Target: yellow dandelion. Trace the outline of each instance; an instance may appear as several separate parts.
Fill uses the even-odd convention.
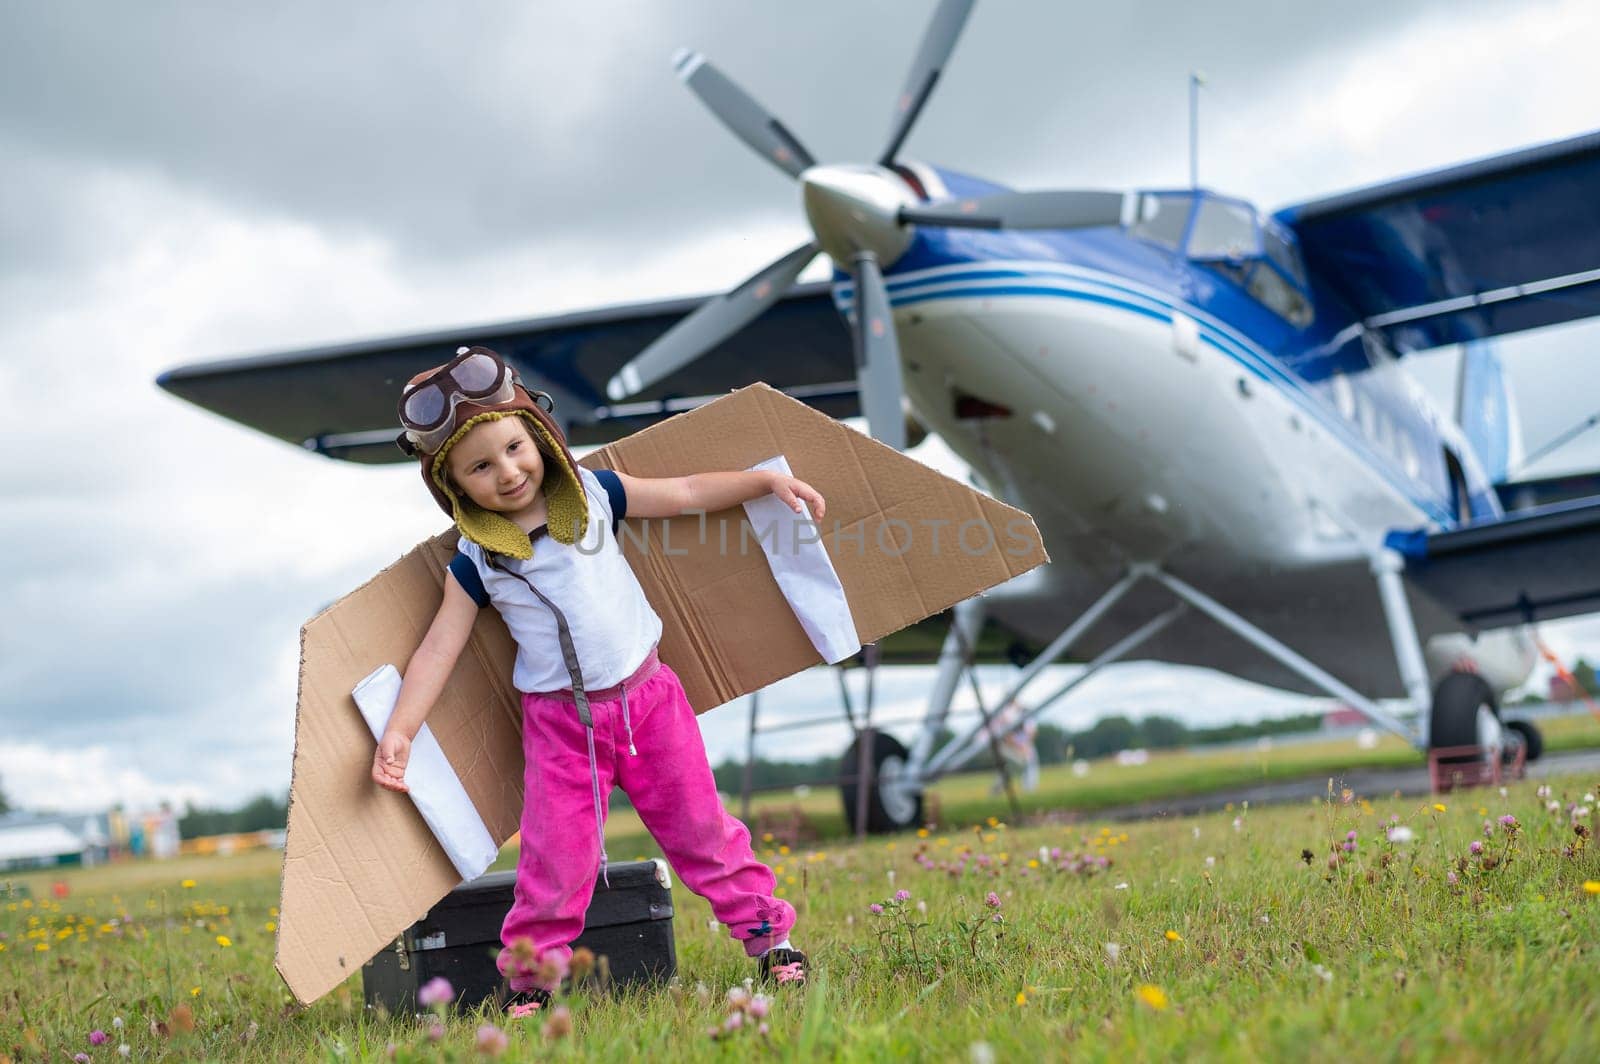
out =
[[[988,827],[993,828],[997,827],[999,823],[998,819],[992,815],[985,819]]]
[[[1436,812],[1443,813],[1447,811],[1446,805],[1442,803],[1434,803],[1432,807]]]
[[[1040,864],[1038,860],[1032,858],[1027,861],[1027,867],[1031,869],[1036,869],[1040,867]]]
[[[271,916],[276,917],[279,913],[278,908],[274,906],[269,908],[268,913]]]
[[[0,952],[4,952],[6,948],[6,944],[4,942],[0,942]]]
[[[786,856],[790,854],[790,847],[786,845],[780,845],[777,852],[781,855]]]
[[[1168,1008],[1169,1002],[1168,997],[1161,988],[1152,984],[1142,984],[1135,990],[1140,1001],[1153,1010],[1162,1011]]]
[[[273,921],[268,921],[264,924],[264,928],[267,932],[271,933],[276,931],[277,927],[276,923]]]
[[[36,952],[46,952],[50,950],[50,945],[46,942],[41,941],[36,943],[34,948]]]
[[[196,881],[193,879],[183,879],[180,885],[183,889],[193,889],[196,885]]]
[[[1479,807],[1477,811],[1479,816],[1487,816],[1488,812],[1486,807]]]
[[[231,939],[227,935],[218,934],[215,938],[216,943],[221,947],[226,948],[231,947],[232,943]]]
[[[1169,929],[1164,933],[1164,937],[1171,942],[1182,942],[1183,940],[1180,934],[1174,930]]]
[[[761,841],[765,843],[770,843],[774,841],[774,835],[770,832],[764,832],[761,837]]]
[[[1015,1003],[1019,1006],[1025,1006],[1027,1003],[1027,998],[1024,992],[1019,991],[1015,997]]]
[[[1584,891],[1589,894],[1600,894],[1600,882],[1591,880],[1584,882],[1583,887]]]
[[[196,997],[200,994],[201,990],[200,986],[196,985],[191,988],[190,992],[192,997]]]
[[[930,836],[930,832],[926,827],[918,828],[916,833],[917,837],[925,839]]]

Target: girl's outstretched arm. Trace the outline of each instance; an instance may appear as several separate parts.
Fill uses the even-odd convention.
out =
[[[810,505],[812,518],[822,518],[826,504],[820,493],[802,480],[773,471],[734,471],[702,473],[670,478],[643,478],[617,473],[627,496],[627,516],[632,517],[675,517],[683,514],[715,512],[772,493],[797,512],[803,512],[802,503]]]
[[[400,693],[375,753],[371,774],[374,781],[387,789],[402,793],[409,790],[404,780],[412,740],[436,701],[471,633],[479,608],[452,575],[446,575],[443,601],[427,633],[406,668]]]

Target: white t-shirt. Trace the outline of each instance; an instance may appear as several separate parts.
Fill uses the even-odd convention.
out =
[[[581,542],[567,546],[541,534],[534,540],[531,560],[499,556],[497,563],[525,577],[560,609],[567,621],[587,690],[615,687],[637,670],[660,638],[662,626],[623,555],[613,527],[627,509],[618,481],[611,481],[621,503],[614,513],[611,496],[593,473],[579,466],[578,473],[589,502],[589,526]],[[487,566],[484,548],[462,536],[457,551],[471,562],[489,602],[499,611],[518,646],[513,681],[519,692],[545,692],[573,686],[561,652],[554,614],[515,575]],[[475,590],[457,573],[458,581],[476,598]]]

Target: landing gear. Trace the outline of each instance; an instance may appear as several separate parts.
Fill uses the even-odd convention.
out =
[[[1506,748],[1496,699],[1493,690],[1479,675],[1455,671],[1440,681],[1433,693],[1429,745],[1435,749],[1455,747]],[[1474,760],[1470,755],[1453,755],[1440,758],[1441,763],[1458,763]]]
[[[869,833],[883,833],[907,830],[921,823],[923,800],[920,784],[906,772],[908,752],[902,744],[890,735],[871,728],[859,733],[842,757],[840,768],[844,782],[841,787],[845,820],[854,832],[859,831],[858,815],[859,805],[858,775],[861,767],[862,738],[866,737],[870,762],[864,781],[868,789],[865,806],[865,827]]]
[[[1514,734],[1520,738],[1525,752],[1525,759],[1528,763],[1536,760],[1543,754],[1543,744],[1542,733],[1531,721],[1519,719],[1505,721],[1504,726],[1508,734]]]

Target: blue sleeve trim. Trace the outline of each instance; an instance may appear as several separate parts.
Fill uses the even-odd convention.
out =
[[[610,470],[603,469],[594,471],[594,475],[606,492],[613,516],[613,534],[616,534],[622,520],[626,517],[627,503],[625,490],[617,474]]]
[[[490,605],[490,599],[475,565],[466,555],[457,552],[448,565],[449,572],[453,574],[459,584],[481,609]]]

